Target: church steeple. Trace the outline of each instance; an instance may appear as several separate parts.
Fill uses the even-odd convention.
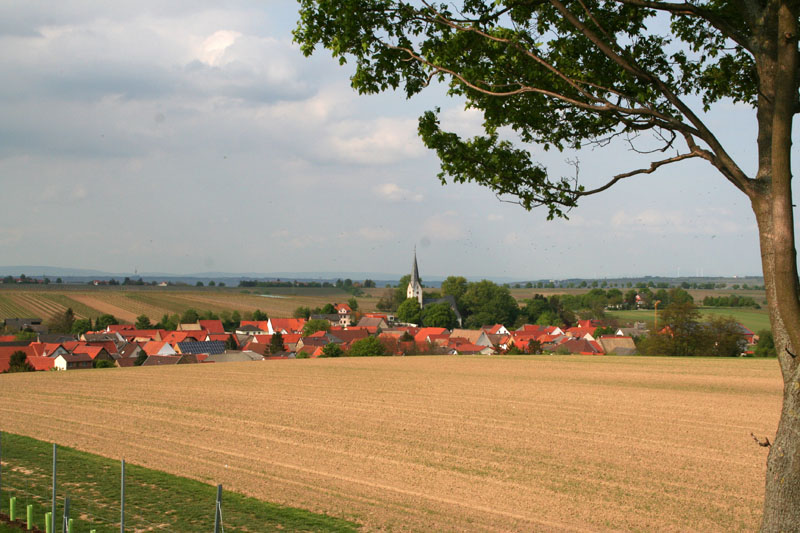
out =
[[[423,297],[418,268],[416,253],[416,247],[414,247],[414,255],[411,278],[407,290],[407,298],[413,298],[417,299],[421,308],[423,304]]]

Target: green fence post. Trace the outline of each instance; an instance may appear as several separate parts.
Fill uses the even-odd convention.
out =
[[[33,504],[29,504],[28,506],[27,504],[27,530],[31,530],[33,527]]]
[[[68,527],[67,529],[68,533],[73,533],[73,524],[74,520],[73,518],[69,518],[68,521]]]
[[[11,497],[10,500],[10,520],[13,521],[16,519],[16,497]]]
[[[51,512],[46,512],[45,515],[45,529],[46,533],[52,533],[52,531]]]

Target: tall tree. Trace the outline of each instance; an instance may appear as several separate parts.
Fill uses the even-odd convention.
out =
[[[35,370],[31,364],[27,360],[27,355],[23,350],[19,350],[12,353],[9,360],[9,366],[5,373],[31,372]]]
[[[97,330],[102,330],[106,329],[110,325],[114,325],[118,324],[117,318],[110,314],[102,314],[96,321],[95,326]]]
[[[269,349],[269,353],[274,354],[281,352],[285,350],[283,336],[280,332],[276,332],[271,336]]]
[[[147,315],[142,314],[137,317],[135,324],[136,329],[141,330],[152,329],[152,323]]]
[[[300,0],[300,22],[294,36],[306,55],[322,44],[343,62],[354,60],[353,87],[365,94],[401,88],[410,98],[436,80],[447,83],[450,94],[464,98],[468,106],[482,112],[485,134],[467,140],[442,129],[437,110],[424,113],[418,126],[424,144],[437,152],[442,164],[441,181],[477,182],[529,209],[545,205],[550,217],[561,216],[584,196],[603,192],[623,180],[653,173],[663,167],[691,159],[703,160],[717,170],[721,178],[747,197],[757,222],[770,319],[784,384],[782,417],[768,458],[762,530],[793,530],[800,521],[800,381],[800,293],[794,232],[791,159],[793,117],[800,111],[798,42],[800,3],[795,0],[544,0],[537,2],[513,0],[464,0],[433,5],[427,1],[363,0]],[[634,143],[641,134],[652,134],[651,161],[637,168],[623,168],[600,187],[588,189],[578,183],[578,176],[552,178],[523,145],[532,144],[571,150],[621,137]],[[755,110],[757,169],[750,172],[725,145],[695,105],[697,95],[705,110],[721,102],[744,103]],[[516,133],[519,143],[499,133],[501,129]]]

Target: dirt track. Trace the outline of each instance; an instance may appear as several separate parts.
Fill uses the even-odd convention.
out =
[[[685,359],[545,357],[523,358],[412,357],[394,358],[282,361],[0,376],[1,428],[140,464],[212,482],[269,500],[360,520],[370,529],[575,531],[594,530],[730,531],[757,529],[760,513],[766,451],[755,444],[749,433],[773,436],[778,421],[781,385],[776,361]]]

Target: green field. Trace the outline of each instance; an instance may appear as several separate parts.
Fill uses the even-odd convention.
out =
[[[216,487],[211,485],[126,463],[126,531],[151,531],[192,532],[213,530]],[[119,529],[120,507],[120,462],[65,447],[58,447],[56,531],[60,530],[65,495],[70,497],[70,516],[75,519],[75,531],[86,532],[94,528],[100,533]],[[34,505],[34,524],[44,530],[44,513],[51,510],[52,445],[35,439],[2,432],[2,514],[9,514],[9,497],[17,496],[18,518],[24,519],[27,505]],[[358,526],[347,521],[303,510],[275,505],[231,492],[223,492],[222,503],[223,526],[227,531],[356,531]],[[3,524],[0,531],[19,531]]]
[[[740,308],[722,308],[702,307],[698,309],[702,315],[726,316],[730,316],[754,332],[765,329],[770,329],[769,316],[765,309]],[[649,327],[652,327],[655,317],[655,312],[652,310],[625,310],[623,311],[608,311],[607,315],[625,323],[637,321],[647,323]]]

